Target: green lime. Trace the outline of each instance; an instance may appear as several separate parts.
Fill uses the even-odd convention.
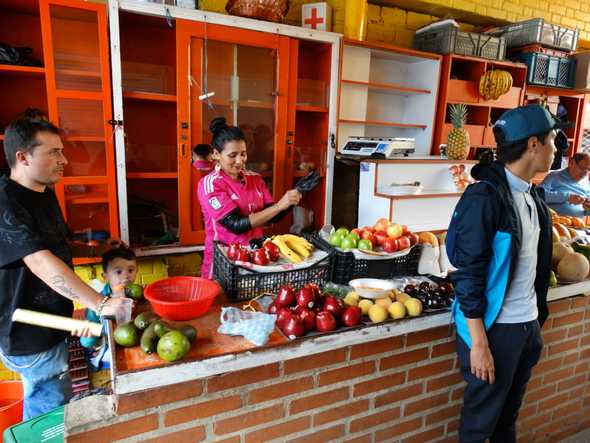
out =
[[[143,298],[143,289],[141,285],[133,283],[130,284],[125,287],[125,295],[129,298],[131,298],[135,300],[139,300]]]

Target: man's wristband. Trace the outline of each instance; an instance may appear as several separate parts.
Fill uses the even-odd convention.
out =
[[[99,304],[97,309],[96,311],[99,317],[100,316],[104,307],[110,298],[111,298],[110,295],[108,295],[104,297]]]

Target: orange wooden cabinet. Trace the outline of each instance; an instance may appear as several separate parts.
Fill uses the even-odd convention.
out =
[[[221,116],[244,131],[248,150],[248,168],[261,174],[277,200],[312,166],[321,170],[322,184],[302,201],[302,205],[314,211],[316,229],[325,224],[331,197],[329,188],[331,169],[330,134],[335,132],[335,92],[340,37],[334,34],[317,33],[238,18],[149,4],[122,3],[119,10],[111,10],[111,44],[115,120],[123,120],[115,131],[121,233],[122,239],[138,247],[166,243],[178,246],[203,244],[205,236],[201,212],[197,197],[197,184],[203,173],[192,167],[191,148],[197,144],[210,142],[209,123],[213,118]],[[290,226],[290,219],[271,230],[285,230]],[[171,14],[170,24],[166,19],[167,12]],[[121,75],[120,87],[115,81]]]
[[[0,91],[3,101],[0,111],[1,132],[7,124],[29,107],[37,108],[62,129],[62,138],[68,163],[64,172],[64,178],[54,187],[67,222],[74,236],[74,262],[78,263],[98,261],[102,248],[89,240],[99,240],[118,235],[117,201],[112,127],[108,123],[111,118],[111,99],[108,24],[105,5],[74,0],[24,0],[4,3],[0,21],[0,41],[13,46],[27,46],[32,48],[32,57],[44,66],[38,67],[0,65]],[[6,168],[3,158],[2,166]]]
[[[440,145],[446,144],[447,136],[453,127],[450,120],[449,109],[450,104],[463,103],[467,105],[468,114],[466,128],[470,135],[473,156],[476,149],[483,147],[495,147],[496,143],[492,131],[492,125],[501,114],[505,111],[523,104],[526,85],[526,65],[504,61],[497,61],[479,58],[450,54],[443,57],[435,130],[433,140],[433,154],[440,154]],[[485,100],[479,93],[479,82],[481,77],[487,71],[496,69],[508,71],[513,79],[513,86],[508,92],[496,100]]]

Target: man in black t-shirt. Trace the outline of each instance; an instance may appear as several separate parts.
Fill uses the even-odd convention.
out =
[[[67,402],[71,395],[71,383],[68,372],[68,352],[66,342],[67,332],[11,322],[14,309],[20,308],[64,316],[72,316],[74,300],[94,310],[101,315],[115,315],[121,308],[121,299],[102,297],[76,276],[72,269],[72,257],[67,242],[67,228],[54,192],[50,187],[60,180],[67,162],[58,129],[48,121],[36,118],[24,117],[12,122],[5,131],[4,149],[11,177],[0,177],[0,357],[8,368],[20,374],[24,389],[24,420],[32,418]],[[77,336],[89,336],[89,330],[73,331]]]

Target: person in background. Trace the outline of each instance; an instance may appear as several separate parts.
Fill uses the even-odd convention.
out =
[[[457,296],[452,308],[457,334],[457,352],[463,377],[467,383],[465,391],[459,429],[459,442],[464,442],[516,443],[515,425],[532,369],[540,358],[543,346],[540,329],[548,315],[547,296],[551,267],[552,248],[551,219],[541,191],[531,183],[537,173],[547,172],[554,159],[556,130],[561,125],[540,105],[529,105],[504,112],[493,128],[497,146],[497,161],[473,166],[472,175],[478,182],[468,187],[455,208],[446,238],[447,254],[456,271],[449,274]]]
[[[195,169],[202,172],[208,172],[212,170],[214,166],[210,159],[211,153],[211,146],[207,144],[198,144],[192,148],[192,164]]]
[[[0,358],[7,368],[19,374],[23,384],[24,394],[23,419],[27,420],[67,403],[71,397],[72,390],[68,367],[68,356],[67,332],[12,322],[13,312],[19,308],[69,317],[73,314],[73,300],[91,308],[99,315],[116,316],[122,309],[121,300],[109,297],[103,297],[82,281],[73,271],[72,256],[67,240],[68,230],[52,186],[59,181],[67,164],[58,128],[48,121],[39,118],[21,117],[9,124],[4,134],[4,151],[11,175],[0,177]],[[84,328],[71,333],[83,337],[91,336],[89,330]]]
[[[580,217],[590,215],[590,187],[588,179],[588,175],[590,172],[590,154],[585,152],[575,153],[570,160],[567,168],[549,173],[540,185],[544,190],[546,203],[559,214]]]
[[[138,268],[135,253],[130,249],[124,246],[120,246],[109,250],[103,254],[102,259],[103,277],[106,282],[100,294],[104,297],[125,297],[124,288],[135,281]],[[94,348],[90,361],[92,365],[95,369],[100,369],[103,362],[109,362],[104,358],[108,358],[108,341],[103,337],[80,337],[80,344],[86,348]],[[92,309],[85,309],[85,318],[91,322],[101,323],[99,316]]]
[[[277,222],[286,215],[290,207],[299,203],[302,195],[295,189],[287,191],[276,204],[261,175],[250,171],[246,170],[247,152],[244,134],[237,126],[227,126],[225,118],[216,118],[211,123],[213,155],[216,165],[213,171],[201,179],[198,185],[198,198],[203,213],[205,225],[205,247],[203,263],[201,269],[201,277],[213,278],[213,266],[214,242],[219,241],[227,245],[237,243],[247,246],[250,240],[262,237],[264,224]]]

